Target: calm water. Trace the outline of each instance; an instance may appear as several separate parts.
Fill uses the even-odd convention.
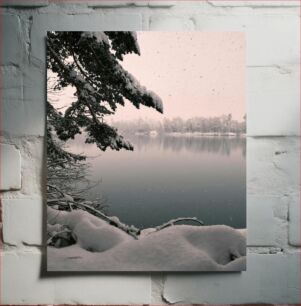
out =
[[[238,228],[244,228],[246,224],[246,165],[245,158],[246,142],[245,138],[227,137],[196,137],[174,136],[169,135],[153,137],[128,135],[126,138],[134,145],[135,151],[115,151],[99,152],[94,145],[77,145],[76,151],[96,156],[88,161],[92,164],[92,179],[101,180],[100,184],[89,192],[89,198],[97,198],[100,192],[107,200],[109,214],[118,216],[121,221],[142,228],[157,226],[175,217],[197,217],[204,221],[206,225],[215,224],[226,224]]]

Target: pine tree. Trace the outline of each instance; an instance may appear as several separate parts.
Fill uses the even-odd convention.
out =
[[[126,100],[130,102],[138,109],[141,105],[153,108],[162,113],[163,107],[161,99],[153,92],[140,85],[133,75],[123,69],[121,62],[126,54],[133,53],[141,55],[135,33],[131,32],[48,32],[47,39],[47,68],[57,74],[58,79],[54,89],[59,90],[70,85],[74,87],[77,101],[73,103],[65,110],[64,114],[53,107],[50,102],[47,102],[47,148],[48,158],[60,160],[62,165],[66,162],[85,159],[84,156],[72,154],[64,150],[55,139],[56,136],[60,141],[66,141],[85,131],[86,135],[86,143],[95,143],[101,151],[105,151],[108,147],[114,150],[126,149],[133,150],[133,146],[121,136],[115,128],[106,123],[106,117],[115,113],[118,105],[124,105]]]

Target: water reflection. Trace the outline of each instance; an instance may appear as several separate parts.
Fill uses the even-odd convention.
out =
[[[73,151],[82,152],[88,155],[97,157],[88,160],[92,163],[91,172],[91,178],[95,181],[101,181],[100,185],[93,189],[89,190],[88,198],[95,199],[100,194],[106,198],[109,206],[108,211],[110,215],[117,216],[124,222],[142,228],[153,227],[178,217],[197,217],[204,221],[206,225],[215,224],[226,224],[238,228],[244,228],[246,224],[246,164],[245,160],[246,150],[246,139],[237,137],[199,137],[175,136],[165,134],[152,137],[145,135],[124,135],[134,146],[134,151],[121,150],[117,151],[108,150],[101,153],[94,144],[85,144],[78,139],[72,143]]]
[[[165,151],[169,150],[175,152],[187,151],[196,153],[200,152],[215,153],[215,154],[228,155],[229,156],[233,150],[240,150],[244,158],[246,154],[246,139],[243,137],[225,137],[209,136],[207,137],[203,136],[199,137],[193,136],[175,136],[166,134],[164,135],[158,135],[155,137],[151,137],[147,135],[125,135],[125,138],[130,140],[134,145],[135,150],[142,151],[149,148],[153,148],[159,150]]]

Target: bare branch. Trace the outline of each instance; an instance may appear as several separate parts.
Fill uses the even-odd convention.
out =
[[[204,225],[204,222],[200,220],[199,220],[195,217],[179,217],[181,218],[174,219],[167,222],[161,225],[156,227],[156,231],[162,230],[163,229],[167,227],[175,225],[175,223],[177,223],[183,221],[192,221],[198,223],[200,225]]]

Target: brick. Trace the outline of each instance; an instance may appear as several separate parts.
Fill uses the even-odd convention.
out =
[[[295,191],[299,190],[300,184],[300,139],[298,136],[293,138],[286,138],[281,141],[278,145],[279,146],[274,153],[273,160],[273,165],[277,168],[278,172],[282,173],[288,178],[290,186],[289,193],[295,193]]]
[[[295,246],[301,246],[300,227],[300,194],[296,194],[290,199],[289,206],[289,244]]]
[[[298,0],[294,1],[277,1],[263,0],[259,1],[245,0],[236,0],[228,1],[208,0],[207,2],[213,6],[218,7],[263,7],[261,8],[267,7],[271,8],[272,7],[296,7],[300,6],[300,2]]]
[[[136,7],[145,7],[149,6],[149,2],[151,1],[141,0],[137,0],[139,1],[134,1],[136,2],[129,4]]]
[[[299,288],[300,280],[299,276],[300,268],[300,252],[293,254],[282,254],[268,255],[248,254],[247,261],[247,271],[240,273],[227,273],[223,274],[219,273],[194,274],[172,275],[168,275],[165,283],[163,295],[164,299],[172,304],[174,303],[217,304],[272,303],[283,304],[297,303],[300,301]]]
[[[32,47],[32,56],[37,60],[41,61],[41,63],[45,63],[45,39],[47,31],[101,31],[105,30],[126,31],[142,30],[142,16],[137,13],[115,13],[97,13],[81,15],[72,15],[56,13],[34,15],[31,31]]]
[[[46,6],[50,3],[49,2],[48,0],[1,0],[0,5],[0,6],[11,7],[34,7],[32,8]]]
[[[247,199],[247,246],[275,246],[275,230],[276,224],[275,219],[273,213],[273,208],[278,199],[273,197],[248,196]]]
[[[24,70],[14,66],[9,66],[1,67],[0,71],[3,82],[2,88],[3,92],[2,101],[2,129],[6,134],[13,135],[44,135],[45,123],[45,70],[32,66],[24,65]]]
[[[2,132],[13,133],[17,130],[17,132],[21,130],[15,127],[18,125],[21,114],[22,115],[24,107],[23,102],[23,80],[22,73],[20,69],[14,66],[0,66],[1,79],[2,101],[2,112],[1,116],[2,126]]]
[[[41,273],[41,269],[44,271],[42,260],[45,259],[39,251],[33,252],[5,252],[1,254],[2,290],[1,302],[4,304],[86,304],[150,304],[150,277],[146,275],[121,274],[123,275],[80,274],[69,274],[55,275]]]
[[[135,1],[105,1],[97,0],[95,1],[86,1],[88,6],[90,7],[99,8],[113,8],[124,7],[132,5],[135,5]],[[147,5],[147,1],[146,0],[146,5]],[[144,2],[145,4],[145,1],[143,1]]]
[[[162,7],[168,8],[172,7],[176,5],[176,1],[168,1],[158,0],[160,1],[153,0],[149,0],[151,1],[147,1],[149,2],[149,6],[152,7],[159,7],[157,8],[161,7],[164,8]]]
[[[298,135],[300,134],[300,91],[299,68],[290,67],[286,69],[282,69],[276,66],[274,67],[254,67],[248,69],[248,91],[247,127],[248,135],[252,136]]]
[[[2,84],[0,85],[2,90],[2,112],[1,116],[2,122],[2,131],[11,134],[22,132],[23,130],[19,128],[19,124],[23,125],[22,120],[19,119],[22,118],[24,109],[23,100],[23,80],[22,73],[20,69],[14,66],[2,66],[0,69]]]
[[[2,54],[1,65],[12,65],[10,64],[17,65],[23,62],[21,61],[25,55],[25,45],[24,41],[22,37],[21,26],[20,20],[18,16],[14,14],[5,13],[0,16],[3,32],[4,33],[2,38],[3,42],[1,45],[2,50]]]
[[[5,119],[6,118],[8,114],[6,114],[6,108],[7,104],[16,104],[15,107],[19,107],[22,102],[23,96],[23,82],[22,73],[18,67],[10,65],[11,66],[1,66],[0,69],[1,79],[2,81],[0,85],[1,86],[2,98],[5,103],[4,104],[3,115],[3,119]]]
[[[174,16],[158,15],[154,15],[150,17],[149,30],[160,31],[167,31],[165,30],[177,31],[184,30],[182,31],[189,30],[194,30],[194,22],[189,17],[183,16],[178,16],[176,17]]]
[[[38,14],[49,14],[58,13],[62,14],[73,15],[84,15],[88,14],[93,13],[94,8],[89,6],[85,3],[89,1],[81,1],[83,0],[75,1],[69,1],[55,0],[50,0],[49,3],[51,4],[45,7],[40,7],[38,12],[40,13]]]
[[[240,31],[246,33],[247,47],[247,64],[254,66],[263,66],[276,65],[283,66],[294,63],[297,67],[299,64],[299,15],[299,10],[297,9],[289,14],[283,13],[279,13],[272,11],[268,13],[257,10],[239,10],[239,12],[234,11],[215,14],[213,13],[204,15],[199,13],[194,16],[196,23],[196,29],[203,31]]]
[[[42,198],[38,198],[34,199],[2,199],[3,219],[3,241],[9,245],[22,246],[22,244],[35,245],[42,245],[43,241],[42,240],[43,224],[42,224],[44,220],[43,215],[43,208],[44,206]]]
[[[164,275],[159,273],[158,275],[157,273],[151,275],[151,304],[154,305],[158,305],[163,304],[165,303],[163,299],[162,298],[162,293],[164,286]]]
[[[6,144],[0,144],[0,155],[1,167],[0,171],[1,175],[1,186],[0,191],[10,190],[17,190],[21,188],[21,158],[20,151],[12,145]]]
[[[23,73],[24,75],[23,84],[24,82],[24,95],[23,99],[24,107],[23,116],[28,119],[22,122],[18,121],[19,131],[18,129],[18,134],[33,135],[40,136],[44,136],[45,132],[46,106],[46,73],[44,69],[32,65],[25,68]]]
[[[99,8],[116,8],[132,6],[140,7],[144,7],[149,6],[149,2],[151,1],[146,1],[142,0],[138,1],[104,1],[98,0],[100,1],[95,0],[97,1],[87,1],[88,3],[88,7]]]
[[[100,8],[114,8],[132,6],[143,7],[147,6],[152,7],[158,7],[167,8],[171,7],[175,5],[175,1],[159,1],[151,0],[147,1],[143,0],[133,1],[114,1],[116,0],[110,1],[95,0],[93,1],[86,1],[86,2],[89,7]]]
[[[26,139],[22,140],[21,146],[22,166],[22,179],[23,177],[22,186],[22,192],[24,196],[37,197],[42,197],[43,195],[45,185],[45,147],[44,138],[38,137],[39,138]]]
[[[270,138],[264,137],[248,137],[247,144],[247,189],[248,195],[268,195],[281,197],[287,194],[294,194],[299,192],[299,181],[300,183],[299,171],[300,167],[299,154],[300,141],[298,137],[274,137]]]

